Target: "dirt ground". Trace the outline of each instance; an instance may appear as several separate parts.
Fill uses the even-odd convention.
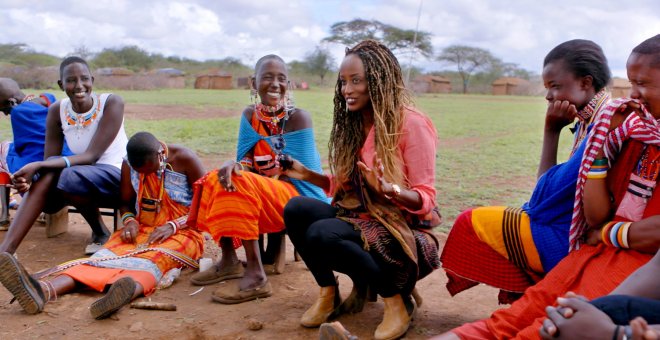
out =
[[[26,315],[17,303],[9,304],[11,296],[4,288],[0,288],[0,339],[74,339],[120,339],[124,338],[149,339],[312,339],[318,338],[318,329],[305,329],[299,325],[299,318],[318,296],[318,287],[303,262],[293,262],[293,246],[288,242],[285,273],[268,277],[274,289],[271,297],[236,305],[224,305],[212,302],[211,294],[219,284],[208,286],[197,292],[201,288],[188,283],[192,270],[184,270],[172,287],[158,291],[150,297],[137,299],[176,304],[177,310],[172,312],[141,310],[125,307],[109,319],[97,321],[90,316],[88,308],[101,295],[94,292],[83,292],[66,295],[47,305],[43,313],[36,315]],[[425,339],[467,322],[486,317],[497,308],[497,290],[481,285],[451,298],[444,287],[447,278],[442,270],[438,270],[418,283],[417,287],[424,300],[405,339]],[[18,259],[31,273],[82,256],[91,231],[79,215],[71,213],[68,232],[53,238],[46,238],[44,226],[36,223],[17,251]],[[382,318],[383,303],[380,299],[376,302],[367,304],[362,313],[338,317],[344,326],[361,339],[370,339]],[[156,119],[150,114],[155,108],[142,105],[127,105],[126,118]],[[345,298],[350,291],[351,285],[349,278],[340,275],[340,290]],[[188,107],[184,109],[196,112],[195,117],[211,117],[208,109]],[[183,107],[158,107],[160,119],[164,111],[174,114]],[[255,331],[248,329],[250,323],[260,323],[264,328]],[[204,159],[204,163],[216,163],[218,160]],[[443,246],[446,235],[438,235]],[[108,218],[106,224],[111,227],[112,221]],[[230,111],[222,115],[233,115]]]
[[[151,339],[311,339],[317,338],[317,329],[306,329],[299,325],[300,316],[318,295],[318,288],[303,262],[293,262],[293,246],[288,242],[285,273],[268,277],[274,289],[271,297],[236,305],[224,305],[212,302],[211,294],[218,284],[205,287],[202,291],[192,296],[200,287],[191,285],[188,280],[193,271],[185,269],[172,287],[158,291],[148,298],[137,299],[176,304],[177,308],[175,312],[141,310],[125,307],[109,319],[97,321],[90,316],[88,306],[102,295],[89,291],[61,296],[57,301],[48,304],[42,314],[26,315],[17,303],[9,304],[12,295],[0,287],[0,315],[3,325],[0,329],[0,339],[20,338],[29,339],[66,339],[79,338],[118,339],[122,338]],[[424,339],[464,323],[486,317],[497,308],[497,290],[480,285],[451,299],[444,287],[446,277],[441,269],[418,283],[418,289],[424,300],[405,339]],[[18,250],[17,257],[30,273],[82,256],[91,230],[77,214],[70,214],[69,232],[53,238],[46,238],[44,225],[36,223]],[[383,305],[381,299],[374,303],[368,303],[362,313],[340,316],[338,320],[361,339],[370,339],[381,320]],[[340,276],[340,291],[345,298],[350,291],[351,283],[347,277]],[[263,323],[263,329],[256,331],[248,330],[249,322]],[[445,235],[439,235],[444,245]],[[113,223],[108,218],[107,225]]]

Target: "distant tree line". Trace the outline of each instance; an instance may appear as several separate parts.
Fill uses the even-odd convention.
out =
[[[462,93],[475,92],[490,92],[489,85],[496,79],[503,76],[519,77],[529,80],[537,75],[514,64],[503,61],[484,49],[465,45],[454,45],[446,47],[436,54],[431,43],[432,34],[428,32],[403,29],[374,20],[358,19],[343,21],[330,26],[330,35],[324,38],[300,60],[294,60],[289,63],[291,77],[297,81],[304,80],[318,79],[317,85],[334,85],[334,81],[327,82],[327,76],[336,72],[338,68],[337,61],[329,51],[329,44],[339,44],[351,46],[365,39],[375,39],[381,41],[397,55],[402,67],[413,77],[422,74],[422,70],[407,63],[412,60],[428,59],[438,61],[441,66],[454,68],[431,74],[444,76],[452,80],[454,90]],[[235,77],[243,77],[251,75],[253,66],[244,64],[240,59],[230,56],[224,58],[200,61],[176,56],[165,56],[159,53],[151,53],[135,45],[107,48],[95,53],[82,44],[68,54],[84,57],[95,68],[117,67],[125,68],[134,72],[145,72],[162,68],[177,68],[190,76],[211,70],[223,71],[231,74]],[[39,67],[58,66],[60,58],[44,53],[36,52],[22,42],[13,44],[0,44],[0,76],[8,74],[7,67],[18,67],[18,70],[29,70]],[[40,85],[32,83],[28,86],[35,87]],[[36,78],[33,73],[27,78]]]

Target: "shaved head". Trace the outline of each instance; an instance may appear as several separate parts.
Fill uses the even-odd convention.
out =
[[[15,98],[22,93],[19,86],[17,82],[10,78],[0,78],[0,98],[5,100],[9,98]]]

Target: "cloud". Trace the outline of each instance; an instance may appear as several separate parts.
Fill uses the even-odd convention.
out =
[[[333,23],[357,18],[374,19],[406,29],[415,29],[420,0],[362,1],[335,0],[315,1],[307,0],[234,2],[210,0],[177,1],[173,0],[101,0],[89,1],[71,0],[49,1],[27,0],[0,0],[3,33],[0,37],[0,43],[24,42],[36,50],[62,56],[83,45],[93,51],[126,45],[136,45],[150,52],[204,60],[236,57],[251,65],[261,55],[276,53],[288,61],[301,59],[318,45]],[[432,33],[432,41],[436,53],[454,43],[486,48],[506,62],[512,62],[535,72],[540,72],[542,59],[547,52],[561,42],[575,38],[591,39],[602,46],[616,75],[625,76],[625,62],[631,49],[641,41],[660,32],[660,1],[642,0],[624,4],[614,0],[559,0],[551,2],[516,0],[491,1],[486,0],[438,1],[425,0],[423,4],[418,29]],[[435,61],[416,57],[414,63],[429,70],[447,67]],[[339,63],[343,55],[343,46],[331,45],[330,49]]]

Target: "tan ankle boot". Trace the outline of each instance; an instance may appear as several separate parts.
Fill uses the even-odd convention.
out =
[[[339,296],[337,286],[330,286],[326,287],[321,287],[318,299],[315,302],[303,315],[301,319],[301,324],[302,326],[311,328],[318,327],[325,322],[339,304]]]
[[[410,324],[410,319],[402,298],[401,295],[396,295],[388,298],[383,298],[384,304],[384,315],[383,320],[376,329],[374,336],[375,340],[385,340],[396,339],[405,334]]]

